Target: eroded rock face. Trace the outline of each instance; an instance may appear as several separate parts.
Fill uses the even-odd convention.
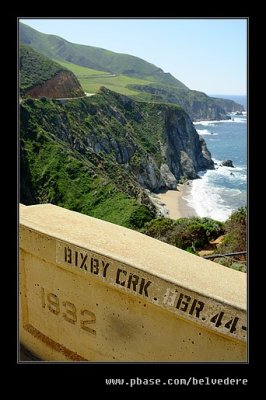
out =
[[[139,145],[129,133],[126,142],[114,138],[102,139],[101,143],[97,143],[97,151],[101,150],[109,153],[113,152],[118,163],[127,165],[127,169],[134,175],[141,186],[152,191],[157,191],[161,189],[175,189],[181,176],[188,179],[196,179],[198,171],[208,169],[214,169],[214,165],[204,139],[198,135],[190,118],[184,111],[176,108],[164,106],[158,106],[158,111],[156,116],[158,119],[158,126],[161,122],[161,129],[158,133],[160,147],[157,154],[148,153],[144,154],[138,164],[134,160],[134,156],[139,149]],[[131,101],[131,105],[134,115],[138,114],[138,121],[145,122],[145,113],[135,112],[134,106],[134,102]],[[118,109],[115,115],[112,111],[112,116],[121,119]],[[156,161],[156,156],[160,158],[161,162]],[[155,135],[152,131],[148,134]],[[122,96],[122,104],[125,104]]]
[[[175,189],[181,176],[190,179],[197,178],[197,171],[208,169],[213,169],[214,165],[204,139],[198,135],[190,118],[184,111],[174,107],[162,106],[158,105],[154,106],[155,111],[155,117],[150,116],[141,110],[141,106],[130,99],[127,104],[124,96],[115,94],[116,98],[120,103],[113,107],[111,97],[109,105],[111,117],[116,119],[123,127],[132,122],[132,116],[138,124],[148,125],[151,118],[157,118],[157,124],[161,127],[157,132],[149,131],[146,133],[152,136],[157,134],[158,140],[160,144],[154,153],[148,152],[138,156],[138,161],[136,161],[136,156],[140,150],[140,143],[130,132],[125,131],[125,136],[106,135],[100,139],[97,135],[91,133],[87,135],[88,142],[95,152],[100,153],[101,151],[109,154],[113,154],[117,162],[126,166],[127,170],[134,175],[139,184],[143,187],[153,191],[157,191],[161,189]],[[128,114],[124,113],[121,116],[121,106],[126,107],[130,110],[130,119]],[[103,93],[110,95],[104,88]]]
[[[131,85],[130,87],[139,91],[148,93],[152,98],[153,101],[160,102],[164,102],[176,104],[182,107],[189,115],[192,121],[230,119],[227,113],[239,111],[239,112],[244,111],[243,106],[234,102],[232,100],[210,97],[203,93],[193,90],[178,90],[175,88],[169,88],[156,87],[149,85]]]
[[[165,111],[165,126],[164,133],[166,146],[164,147],[165,151],[165,161],[170,171],[177,181],[183,176],[188,179],[193,179],[197,177],[197,172],[201,170],[210,169],[214,169],[214,164],[211,158],[211,155],[207,148],[206,144],[203,138],[199,136],[194,127],[192,122],[187,114],[171,108]]]
[[[80,97],[85,95],[77,79],[74,74],[70,71],[61,71],[52,78],[47,81],[41,85],[36,86],[28,90],[25,94],[25,96],[29,96],[33,98],[39,98],[43,97],[52,98],[63,98]]]
[[[36,136],[37,143],[40,132],[44,132],[55,145],[63,144],[65,148],[74,153],[78,160],[90,163],[95,174],[102,173],[112,181],[116,181],[120,189],[145,201],[144,188],[154,192],[164,189],[175,189],[181,177],[189,179],[197,178],[198,170],[213,169],[214,165],[204,139],[198,135],[190,118],[184,110],[172,105],[137,102],[104,88],[97,95],[69,101],[52,101],[48,99],[39,101],[36,108],[37,100],[26,99],[21,105],[22,132],[25,138]],[[35,125],[36,133],[29,127]],[[31,118],[31,126],[27,121]]]
[[[166,164],[162,164],[160,168],[160,172],[161,176],[167,187],[167,188],[172,189],[176,189],[178,183],[175,177],[171,171],[170,170],[168,165]]]

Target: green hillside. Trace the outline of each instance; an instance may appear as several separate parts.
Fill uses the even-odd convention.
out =
[[[66,40],[54,35],[49,35],[41,33],[20,22],[20,41],[25,44],[30,46],[50,58],[67,61],[75,64],[94,69],[111,73],[120,74],[130,76],[137,78],[152,80],[167,84],[171,84],[183,88],[187,88],[184,84],[175,78],[170,74],[164,73],[162,69],[137,57],[125,54],[120,54],[107,50],[99,48],[71,43]]]
[[[142,79],[127,76],[123,75],[119,75],[89,68],[85,67],[65,61],[60,60],[56,60],[58,64],[59,64],[68,69],[74,73],[78,79],[84,91],[88,93],[95,93],[103,86],[113,91],[126,95],[130,96],[139,97],[140,94],[138,90],[134,90],[135,85],[147,85],[151,83],[150,81]],[[145,98],[141,96],[140,99]]]
[[[210,119],[222,119],[227,118],[227,113],[233,111],[243,111],[243,106],[229,100],[211,98],[205,94],[197,91],[192,91],[181,82],[170,74],[165,72],[160,68],[139,58],[130,55],[115,53],[111,51],[99,48],[71,43],[64,39],[54,35],[50,35],[41,33],[24,24],[20,23],[20,28],[19,37],[21,42],[30,46],[46,56],[57,61],[59,63],[70,70],[77,76],[82,87],[85,92],[95,93],[102,85],[113,91],[133,97],[140,101],[167,102],[181,105],[188,113],[193,120]]]
[[[113,115],[113,110],[115,106],[115,98],[111,95],[102,94],[82,99],[75,99],[64,102],[44,98],[39,100],[27,99],[20,104],[20,138],[21,142],[20,157],[20,201],[24,204],[51,203],[124,226],[136,228],[141,226],[155,216],[153,209],[147,197],[134,177],[126,170],[122,164],[116,161],[114,150],[106,149],[108,138],[112,135],[111,143],[117,142],[117,158],[120,151],[118,146],[127,146],[125,135],[125,130],[133,133],[134,112],[128,109],[127,116],[128,124],[125,129]],[[136,164],[145,153],[145,149],[141,148],[136,153]],[[102,146],[102,150],[98,150],[98,146]],[[144,133],[145,126],[141,124]],[[123,117],[118,114],[117,118]]]
[[[66,69],[64,67],[37,52],[30,47],[24,45],[20,45],[19,53],[20,71],[20,92],[22,96],[26,91],[32,87],[39,85],[50,79],[54,76],[59,72]]]

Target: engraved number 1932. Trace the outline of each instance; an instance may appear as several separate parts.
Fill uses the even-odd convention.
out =
[[[61,314],[64,320],[74,325],[79,322],[80,328],[87,332],[91,334],[96,335],[96,330],[92,329],[89,325],[96,323],[96,317],[94,313],[86,309],[82,309],[78,311],[76,306],[72,303],[68,301],[60,301],[58,296],[53,293],[46,292],[44,288],[41,288],[41,300],[42,308],[47,308],[52,313],[56,315],[60,315]]]

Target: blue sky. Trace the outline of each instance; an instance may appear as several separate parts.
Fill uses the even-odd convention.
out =
[[[247,76],[247,19],[77,19],[21,19],[21,21],[41,32],[58,35],[71,42],[104,48],[112,51],[134,55],[146,60],[162,68],[165,72],[169,72],[191,89],[202,91],[208,94],[232,94],[239,95],[246,94]]]

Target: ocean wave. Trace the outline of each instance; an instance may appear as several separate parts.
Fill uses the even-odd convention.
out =
[[[188,205],[192,207],[200,217],[207,217],[215,219],[221,221],[225,221],[231,214],[233,210],[228,206],[224,204],[225,202],[218,192],[215,192],[211,186],[206,185],[206,183],[201,180],[195,180],[192,184],[191,194],[183,198],[187,201]]]
[[[230,216],[232,212],[238,208],[240,204],[246,204],[246,187],[244,183],[246,182],[246,175],[238,172],[231,175],[230,170],[225,167],[220,167],[217,169],[199,173],[200,179],[193,180],[191,183],[191,189],[190,194],[183,198],[187,201],[188,205],[195,209],[196,213],[201,217],[209,217],[217,220],[224,221]]]
[[[194,125],[210,126],[214,126],[215,125],[219,122],[221,121],[212,120],[214,121],[206,121],[202,120],[204,121],[193,122]]]
[[[247,174],[246,176],[247,171],[243,168],[243,169],[232,168],[218,165],[215,165],[215,169],[214,170],[202,171],[198,174],[201,178],[210,183],[215,185],[216,184],[220,186],[222,185],[226,186],[227,184],[231,185],[230,182],[234,181],[236,185],[237,183],[242,184],[242,182],[246,182],[247,180]]]
[[[232,189],[231,194],[231,196],[234,196],[232,197],[240,195],[242,193],[241,190],[237,189],[235,189],[234,193]]]
[[[196,129],[196,131],[197,131],[199,135],[211,135],[216,136],[219,134],[217,133],[211,132],[206,129]]]
[[[233,167],[221,166],[221,165],[224,160],[217,159],[213,157],[212,160],[214,161],[216,170],[217,169],[221,169],[220,168],[225,171],[236,172],[241,171],[245,171],[247,170],[246,166],[236,166],[236,165],[232,168]],[[233,164],[234,166],[234,161]]]
[[[232,119],[220,120],[205,121],[205,120],[194,122],[193,123],[196,127],[196,125],[209,126],[217,126],[217,124],[222,123],[246,123],[246,119],[244,115],[243,115],[242,119],[241,117],[235,117],[235,115],[232,115]]]
[[[224,161],[214,158],[212,158],[215,164],[216,163],[218,165],[219,165]]]
[[[246,116],[241,115],[231,114],[231,120],[198,121],[194,123],[194,127],[200,135],[206,135],[204,138],[211,153],[215,165],[213,170],[197,172],[200,178],[192,181],[190,187],[190,192],[186,195],[185,199],[188,205],[195,209],[196,213],[201,217],[208,217],[222,221],[228,219],[232,212],[247,204],[247,171],[245,151],[246,151]],[[229,167],[220,165],[227,159],[232,160],[234,167]],[[219,133],[217,136],[212,137],[211,132]]]
[[[246,118],[232,117],[234,118],[230,121],[229,119],[230,122],[239,123],[246,123]]]
[[[247,171],[247,169],[248,168],[244,167],[235,166],[234,170],[237,171]]]
[[[217,163],[215,166],[215,171],[217,175],[220,175],[226,177],[232,178],[236,178],[242,180],[246,180],[247,171],[246,168],[242,167],[237,167],[231,168],[233,167],[220,166],[222,165]]]

